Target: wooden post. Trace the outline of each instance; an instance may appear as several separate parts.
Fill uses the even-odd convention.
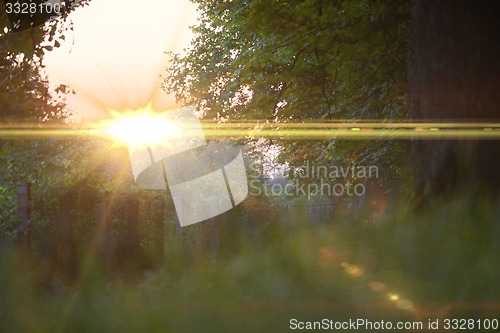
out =
[[[107,239],[108,239],[107,235],[108,231],[107,220],[107,206],[104,198],[103,201],[99,202],[96,207],[96,217],[98,226],[97,235],[97,245],[99,253],[102,257],[106,257],[107,249]]]
[[[31,184],[27,182],[21,182],[17,188],[18,210],[18,214],[20,219],[20,223],[17,229],[17,238],[20,245],[22,247],[25,249],[29,249],[30,243],[29,225],[30,221],[31,213],[30,205],[31,197]]]
[[[173,197],[173,202],[175,203],[175,207],[171,208],[177,212],[177,215],[182,217],[184,213],[184,207],[182,197]],[[172,215],[177,217],[174,217],[175,223],[174,221],[175,228],[175,232],[177,237],[182,237],[183,233],[182,227],[181,227],[179,219],[176,215],[175,211]]]
[[[331,206],[329,202],[326,206],[326,215],[327,221],[329,224],[330,220],[330,212]]]
[[[163,196],[156,196],[153,202],[153,224],[155,232],[154,239],[154,253],[155,261],[159,264],[163,263],[164,251],[164,235],[165,231],[164,224],[164,203]]]
[[[218,222],[215,218],[211,218],[209,221],[211,229],[211,238],[210,236],[211,244],[211,248],[213,252],[218,252],[220,244],[219,239],[219,233]]]
[[[139,209],[138,200],[137,196],[133,195],[126,198],[126,213],[125,218],[127,225],[127,254],[133,258],[137,255],[139,247],[139,233],[138,229],[139,219]]]
[[[60,210],[59,213],[59,228],[58,261],[61,266],[71,279],[76,276],[76,246],[74,238],[74,223],[76,218],[74,210],[76,199],[75,193],[71,192],[72,193],[67,193],[62,197]]]

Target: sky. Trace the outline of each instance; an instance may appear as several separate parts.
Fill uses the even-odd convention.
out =
[[[76,121],[90,121],[110,117],[106,110],[110,108],[121,113],[128,109],[133,110],[144,107],[151,101],[156,111],[163,111],[175,106],[175,99],[165,94],[160,88],[161,76],[165,71],[168,61],[165,51],[179,52],[189,45],[192,35],[189,26],[196,23],[196,7],[187,0],[92,0],[88,6],[76,10],[69,15],[75,27],[73,32],[67,31],[65,41],[61,47],[45,54],[44,62],[51,87],[66,84],[75,90],[76,94],[67,96],[68,107],[73,110],[72,118]]]

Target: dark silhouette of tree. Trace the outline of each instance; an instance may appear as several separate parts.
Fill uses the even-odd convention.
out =
[[[500,21],[497,16],[500,11],[500,1],[447,1],[426,0],[412,2],[410,27],[411,31],[409,61],[410,103],[410,118],[421,121],[476,122],[500,121],[500,44]],[[500,141],[474,140],[456,140],[436,141],[418,140],[413,142],[413,150],[415,177],[416,199],[419,204],[424,204],[438,196],[459,192],[461,190],[497,193],[500,185]]]
[[[48,83],[46,78],[40,73],[43,66],[44,53],[60,46],[68,33],[73,29],[72,22],[68,18],[69,9],[79,6],[88,5],[90,0],[78,1],[66,1],[61,10],[61,15],[46,15],[39,11],[40,7],[35,7],[37,12],[32,16],[28,13],[23,13],[18,10],[8,12],[6,5],[15,3],[15,1],[3,1],[0,10],[0,121],[4,123],[16,122],[61,121],[65,116],[64,105],[53,98],[54,93],[49,93]],[[56,93],[66,94],[70,91],[69,87],[62,85],[56,89]],[[33,4],[40,4],[45,1],[34,1]]]

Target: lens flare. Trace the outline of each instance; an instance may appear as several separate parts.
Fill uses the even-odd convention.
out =
[[[402,299],[397,301],[396,306],[397,307],[402,310],[410,311],[413,310],[413,302],[407,299]]]
[[[182,135],[182,128],[168,117],[169,112],[155,113],[149,106],[145,108],[133,111],[129,110],[123,113],[113,112],[114,120],[110,121],[105,132],[109,136],[116,140],[120,144],[127,145],[133,147],[160,144]]]

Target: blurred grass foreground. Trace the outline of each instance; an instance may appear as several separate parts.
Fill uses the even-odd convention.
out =
[[[45,277],[47,268],[43,258],[5,245],[1,252],[0,267],[0,332],[270,332],[289,331],[292,317],[302,321],[323,319],[342,320],[361,318],[386,321],[400,319],[426,321],[431,318],[492,318],[500,312],[500,297],[498,255],[500,251],[500,208],[490,201],[478,198],[462,197],[419,213],[406,209],[377,219],[336,215],[324,224],[312,224],[306,215],[295,214],[287,219],[271,214],[256,233],[230,232],[231,241],[222,241],[217,251],[201,246],[196,247],[189,240],[197,231],[187,228],[182,237],[171,235],[166,240],[163,265],[121,266],[111,271],[91,248],[79,262],[74,278],[67,280],[53,272],[50,284]]]

